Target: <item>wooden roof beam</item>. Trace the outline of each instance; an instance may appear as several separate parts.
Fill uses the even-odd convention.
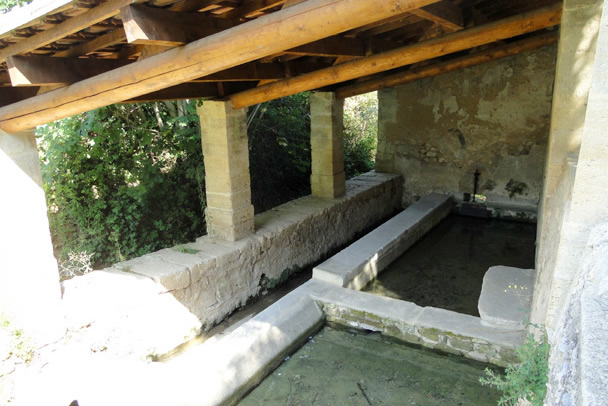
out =
[[[133,62],[129,60],[107,59],[83,58],[50,58],[42,56],[13,56],[8,58],[7,62],[9,75],[13,86],[45,86],[66,85],[78,82],[82,80],[126,65]]]
[[[139,0],[110,0],[93,8],[82,14],[67,20],[45,31],[39,33],[5,48],[0,49],[0,63],[5,62],[9,56],[17,55],[29,52],[41,47],[47,45],[99,22],[118,14],[120,9]]]
[[[562,4],[557,2],[554,5],[477,27],[461,31],[431,40],[403,47],[390,51],[345,63],[300,76],[280,81],[236,94],[229,97],[232,102],[234,108],[241,108],[286,96],[335,84],[427,60],[535,31],[560,24]]]
[[[442,27],[447,31],[452,32],[463,29],[464,25],[463,13],[461,9],[448,0],[443,0],[439,2],[419,9],[411,10],[411,13],[421,18],[435,23]]]
[[[232,22],[223,21],[197,13],[183,13],[142,6],[131,6],[122,8],[120,12],[128,43],[162,46],[179,46],[219,32],[234,26]]]
[[[454,59],[448,61],[437,63],[414,69],[368,80],[348,86],[339,88],[335,91],[336,97],[345,98],[407,83],[478,65],[495,60],[553,44],[557,42],[557,32],[550,32],[529,38],[516,41],[512,43]]]
[[[211,74],[285,50],[340,33],[433,3],[434,0],[323,0],[309,0],[293,6],[247,22],[233,28],[89,79],[4,107],[0,109],[0,128],[8,132],[15,132],[92,109],[130,99]]]

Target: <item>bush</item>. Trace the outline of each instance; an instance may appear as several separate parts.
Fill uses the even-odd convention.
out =
[[[361,173],[367,172],[374,169],[377,141],[378,115],[378,101],[376,92],[364,94],[345,99],[344,110],[344,162],[346,178],[351,178]]]
[[[535,406],[542,406],[546,393],[546,387],[548,376],[548,363],[550,347],[546,331],[542,328],[542,334],[540,341],[536,341],[533,334],[528,334],[525,341],[516,351],[520,363],[513,365],[510,364],[506,369],[504,377],[489,369],[485,370],[486,376],[479,379],[480,383],[487,385],[494,386],[504,393],[499,401],[498,405],[516,405],[520,399],[525,399]]]
[[[250,172],[251,178],[252,200],[256,213],[262,212],[278,205],[310,193],[311,154],[310,145],[310,116],[309,93],[306,92],[257,105],[249,110],[248,117],[248,136],[250,155]]]
[[[104,266],[121,260],[191,240],[205,233],[204,212],[204,175],[199,128],[193,101],[156,103],[112,105],[39,127],[37,133],[41,150],[42,172],[49,211],[49,220],[56,256],[60,262],[69,261],[68,253],[95,253],[91,259],[94,267]]]

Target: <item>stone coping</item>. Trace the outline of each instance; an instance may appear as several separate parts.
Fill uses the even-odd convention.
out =
[[[313,278],[343,287],[353,288],[359,290],[378,275],[383,269],[391,263],[452,211],[453,207],[453,201],[452,196],[433,193],[421,199],[377,228],[313,269]]]

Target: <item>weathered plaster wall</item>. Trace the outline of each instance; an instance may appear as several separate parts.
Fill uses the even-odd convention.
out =
[[[504,203],[537,204],[541,194],[543,169],[548,136],[556,49],[551,46],[474,67],[379,91],[379,128],[376,170],[380,172],[398,173],[403,175],[405,180],[403,200],[406,205],[431,192],[448,193],[473,192],[474,174],[476,168],[481,172],[479,193],[486,194],[489,199]]]
[[[345,196],[337,199],[324,199],[308,195],[255,216],[256,232],[235,242],[224,241],[208,236],[203,236],[193,243],[160,251],[117,264],[110,268],[65,281],[63,298],[69,329],[86,336],[85,340],[93,348],[135,357],[166,353],[178,345],[192,338],[202,329],[208,329],[255,296],[282,282],[293,272],[320,260],[337,248],[349,242],[359,233],[393,214],[400,206],[402,180],[400,176],[370,172],[347,181]]]
[[[66,331],[60,301],[59,279],[56,262],[53,253],[47,215],[46,203],[42,184],[37,147],[33,129],[11,135],[0,130],[0,314],[12,319],[13,327],[22,328],[35,345],[47,344],[58,339]]]
[[[598,100],[593,113],[589,115],[591,80],[600,84],[607,79],[596,76],[606,67],[599,66],[594,73],[594,63],[599,45],[598,38],[604,0],[591,0],[582,2],[577,0],[564,1],[557,60],[554,95],[544,188],[539,220],[536,265],[538,272],[531,318],[534,323],[546,325],[551,334],[564,305],[564,300],[578,269],[590,227],[606,215],[605,205],[606,193],[593,184],[608,184],[605,174],[608,169],[605,162],[606,147],[605,138],[605,121],[606,100]],[[597,123],[597,128],[587,137],[587,126]],[[601,91],[597,94],[599,99],[605,98]],[[582,146],[589,141],[585,154]],[[579,195],[575,196],[576,183]]]

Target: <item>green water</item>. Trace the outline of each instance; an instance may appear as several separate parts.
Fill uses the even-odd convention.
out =
[[[534,224],[465,217],[452,215],[446,218],[387,268],[379,274],[378,278],[368,284],[363,290],[372,293],[413,302],[421,306],[432,306],[475,316],[479,316],[477,306],[484,274],[490,266],[503,265],[527,269],[534,268],[536,225]]]
[[[478,379],[486,365],[456,356],[436,353],[428,350],[399,343],[375,333],[345,331],[326,326],[280,366],[240,402],[238,406],[279,406],[340,406],[361,405],[365,406],[390,405],[496,405],[500,395],[496,390],[479,385]]]

